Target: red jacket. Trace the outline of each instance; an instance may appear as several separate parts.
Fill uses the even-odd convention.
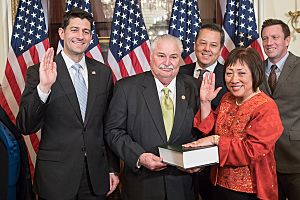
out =
[[[254,184],[254,190],[257,194],[257,198],[269,200],[278,200],[276,169],[276,165],[274,155],[274,148],[276,142],[282,133],[283,127],[280,118],[278,109],[274,101],[262,92],[238,106],[235,101],[235,97],[230,93],[225,94],[217,110],[213,112],[204,120],[200,122],[200,112],[197,113],[194,119],[194,126],[198,128],[204,135],[208,134],[214,129],[214,134],[220,135],[219,146],[219,154],[220,162],[218,166],[212,166],[211,173],[212,182],[216,184],[218,180],[224,178],[218,174],[218,170],[225,168],[230,171],[230,168],[234,169],[247,166],[250,170],[250,177]],[[225,177],[230,190],[230,185],[236,186],[236,183],[233,182],[234,177]],[[236,187],[234,190],[242,192],[247,192]]]

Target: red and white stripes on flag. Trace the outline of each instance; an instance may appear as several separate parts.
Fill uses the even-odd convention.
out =
[[[223,63],[227,57],[231,50],[237,47],[251,47],[257,50],[263,60],[264,58],[260,44],[259,41],[260,41],[258,32],[257,27],[255,15],[253,5],[253,0],[227,0],[223,23],[223,29],[225,33],[225,44],[220,56],[219,61]],[[220,4],[224,3],[224,1],[220,0]]]
[[[40,62],[42,56],[50,46],[47,33],[44,14],[41,2],[40,0],[32,0],[30,1],[20,1],[18,8],[10,44],[6,65],[4,77],[2,81],[2,93],[0,93],[0,103],[9,116],[14,123],[19,109],[20,98],[25,86],[26,72],[28,67]],[[29,153],[29,159],[31,170],[31,174],[33,175],[36,157],[36,152],[37,154],[40,138],[40,134],[32,134],[24,137]]]
[[[144,43],[137,47],[135,49],[125,56],[118,62],[117,62],[110,49],[108,52],[108,63],[111,68],[113,72],[114,78],[116,80],[123,79],[121,78],[126,77],[141,73],[150,70],[150,44],[149,40],[148,40],[144,42]]]
[[[141,73],[142,72],[150,70],[150,44],[147,32],[139,4],[138,0],[116,0],[114,11],[109,47],[108,56],[108,64],[111,68],[114,74],[114,79],[118,80],[125,77]]]

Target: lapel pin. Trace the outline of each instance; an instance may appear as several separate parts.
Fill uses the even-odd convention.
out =
[[[94,71],[92,71],[92,74],[95,75],[97,73]]]
[[[183,100],[187,99],[186,98],[185,95],[182,95],[181,98]]]

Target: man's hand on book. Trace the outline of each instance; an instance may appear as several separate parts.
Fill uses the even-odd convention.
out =
[[[203,146],[218,145],[220,136],[216,135],[210,135],[212,136],[208,136],[200,139],[196,141],[192,142],[182,145],[182,146],[187,148],[188,147],[196,147]]]
[[[149,169],[150,170],[155,171],[159,171],[164,169],[168,166],[166,164],[162,162],[162,158],[159,157],[151,153],[144,153],[140,155],[139,160],[139,164]]]

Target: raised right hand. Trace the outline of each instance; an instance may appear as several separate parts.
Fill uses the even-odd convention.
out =
[[[216,97],[218,93],[222,88],[223,87],[217,87],[219,88],[215,89],[215,75],[214,73],[210,73],[205,75],[202,81],[200,91],[200,101],[203,102],[210,102]]]
[[[56,80],[57,74],[57,66],[55,62],[53,61],[54,59],[54,50],[51,46],[51,48],[49,48],[43,56],[40,65],[39,72],[39,76],[40,80],[39,87],[42,92],[47,93],[50,91],[51,87]]]
[[[168,166],[166,164],[162,162],[162,158],[159,157],[151,153],[144,153],[140,155],[139,160],[139,164],[149,169],[150,170],[155,171],[159,171],[164,169]]]

